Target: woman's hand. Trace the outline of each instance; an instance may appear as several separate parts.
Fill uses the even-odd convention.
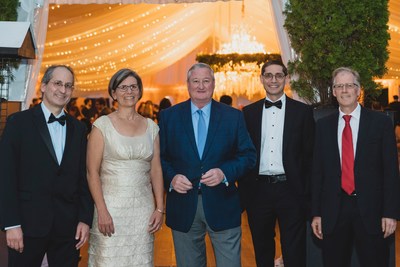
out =
[[[160,209],[156,209],[153,213],[149,221],[149,225],[148,232],[150,233],[154,233],[159,230],[160,230],[163,222],[163,218],[164,212]]]
[[[104,236],[108,236],[111,237],[112,233],[113,235],[115,231],[112,217],[111,216],[108,211],[109,210],[106,210],[102,211],[98,211],[98,226],[99,230]]]

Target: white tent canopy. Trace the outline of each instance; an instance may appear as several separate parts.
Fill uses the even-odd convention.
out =
[[[169,87],[182,88],[187,67],[194,63],[196,52],[215,52],[221,42],[227,42],[236,24],[245,23],[251,35],[264,45],[266,51],[273,53],[282,53],[285,59],[290,58],[290,51],[282,23],[282,1],[262,0],[246,0],[244,18],[241,12],[242,2],[206,2],[169,0],[165,1],[154,0],[148,1],[122,0],[48,0],[52,5],[45,4],[44,9],[49,8],[48,17],[47,30],[47,36],[44,48],[42,69],[51,64],[69,64],[75,69],[78,79],[78,87],[77,94],[83,96],[91,96],[105,93],[109,79],[116,70],[125,67],[133,68],[144,78],[146,87],[155,89]],[[389,30],[391,37],[389,48],[390,58],[387,64],[388,72],[385,78],[392,80],[391,87],[398,86],[400,73],[400,2],[392,0],[390,6]],[[62,5],[64,4],[87,4],[85,5]],[[46,29],[42,26],[41,33]]]

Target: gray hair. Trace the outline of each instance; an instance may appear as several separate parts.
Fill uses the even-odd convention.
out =
[[[345,72],[347,72],[352,74],[355,80],[354,83],[356,83],[360,88],[360,76],[358,72],[348,67],[340,67],[336,69],[335,69],[332,74],[332,84],[336,84],[335,83],[336,76],[340,73]]]
[[[188,71],[187,74],[187,82],[189,82],[189,80],[192,74],[193,70],[200,68],[205,68],[210,70],[210,74],[211,74],[213,80],[215,80],[214,73],[213,69],[207,64],[206,63],[198,62],[200,63],[196,63],[193,65],[191,67]]]
[[[48,68],[47,69],[44,74],[41,80],[41,83],[47,85],[49,82],[53,77],[53,73],[55,69],[60,68],[64,68],[68,70],[72,75],[73,77],[73,85],[75,82],[75,75],[73,70],[71,67],[64,65],[53,65]]]

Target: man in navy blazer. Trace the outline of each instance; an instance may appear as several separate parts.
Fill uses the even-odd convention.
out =
[[[262,65],[260,79],[266,92],[267,97],[245,107],[243,111],[248,131],[257,151],[258,158],[256,166],[248,175],[248,179],[242,179],[239,183],[242,205],[247,211],[248,219],[255,251],[257,267],[267,267],[274,266],[275,248],[275,226],[278,219],[280,234],[280,240],[285,267],[306,267],[306,215],[309,191],[309,182],[311,178],[311,170],[314,135],[314,120],[311,106],[305,104],[287,97],[284,92],[285,85],[289,80],[286,66],[279,60],[269,60]]]
[[[364,108],[357,101],[361,91],[360,86],[360,75],[355,71],[348,68],[338,68],[333,73],[333,93],[339,104],[339,110],[333,114],[321,119],[317,123],[312,182],[312,226],[314,234],[322,241],[323,262],[325,267],[350,266],[352,247],[354,246],[361,266],[388,266],[389,252],[389,243],[396,228],[397,221],[400,217],[400,182],[398,168],[397,152],[393,125],[389,117],[384,114]],[[346,128],[351,134],[345,134]]]
[[[215,84],[214,73],[209,65],[202,63],[197,63],[190,68],[187,74],[187,83],[190,99],[161,112],[160,121],[160,147],[164,179],[167,192],[166,215],[166,223],[172,230],[176,255],[177,266],[206,267],[205,235],[207,231],[212,242],[218,267],[228,267],[241,266],[240,250],[241,230],[241,211],[238,193],[235,182],[254,166],[256,161],[256,153],[247,131],[242,113],[238,110],[212,100]],[[198,147],[202,134],[197,131],[204,127],[207,134],[204,149]],[[205,125],[198,124],[203,118]]]
[[[74,88],[74,75],[72,69],[66,66],[60,65],[49,67],[43,76],[40,89],[43,97],[42,103],[28,110],[13,114],[8,118],[6,127],[0,141],[0,212],[1,228],[6,231],[7,244],[9,248],[9,266],[18,267],[26,266],[39,267],[46,252],[49,266],[77,267],[79,258],[79,248],[88,240],[89,226],[92,222],[93,210],[93,202],[88,187],[86,176],[86,127],[74,118],[64,112],[63,108],[68,103]]]

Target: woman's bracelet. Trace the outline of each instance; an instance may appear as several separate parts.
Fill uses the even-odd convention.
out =
[[[165,214],[166,213],[162,210],[158,208],[155,210],[161,213],[161,214]]]

